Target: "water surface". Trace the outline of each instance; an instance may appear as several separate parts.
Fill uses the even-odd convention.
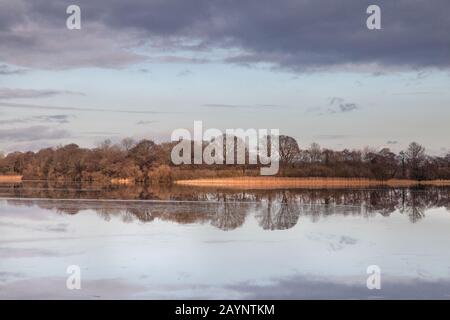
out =
[[[128,187],[111,187],[71,185],[50,185],[46,183],[0,185],[0,298],[106,299],[111,298],[140,299],[248,299],[284,299],[321,298],[358,299],[377,298],[450,298],[450,188],[327,190],[230,191],[217,189]],[[79,265],[82,273],[82,290],[68,290],[66,286],[68,265]],[[367,269],[372,264],[381,268],[381,290],[369,290],[366,285]]]

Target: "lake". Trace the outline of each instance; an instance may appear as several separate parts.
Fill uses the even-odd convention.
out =
[[[404,188],[285,190],[234,190],[182,187],[159,188],[142,186],[124,187],[107,187],[87,185],[61,185],[42,182],[0,185],[0,299],[292,299],[450,299],[450,188],[427,187],[410,189]],[[69,290],[66,286],[68,266],[78,266],[81,272],[81,290]],[[367,282],[369,265],[379,268],[380,289],[368,289]]]

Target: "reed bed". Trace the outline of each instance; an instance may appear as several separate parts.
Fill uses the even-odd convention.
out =
[[[22,180],[22,176],[18,175],[0,175],[0,184],[1,182],[8,183],[12,183],[21,182]]]
[[[185,180],[174,181],[179,185],[201,187],[219,187],[228,188],[251,189],[274,189],[297,188],[344,188],[367,187],[385,186],[394,187],[410,187],[423,185],[442,186],[450,186],[450,180],[433,180],[423,181],[395,179],[387,180],[378,180],[359,178],[299,178],[277,177],[238,177],[234,178],[195,179]]]

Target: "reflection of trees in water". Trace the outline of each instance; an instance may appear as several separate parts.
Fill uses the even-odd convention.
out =
[[[131,219],[126,220],[130,222],[134,220],[134,216],[136,218],[140,221],[145,223],[150,222],[152,222],[155,218],[155,217],[152,213],[152,211],[148,208],[130,208],[124,211],[129,215]]]
[[[395,211],[398,203],[399,193],[398,195],[399,190],[395,189],[389,189],[385,190],[375,190],[369,193],[369,198],[366,204],[368,212],[378,212],[384,216],[388,216]]]
[[[224,198],[222,202],[218,205],[217,210],[213,216],[211,223],[214,226],[222,230],[232,230],[242,226],[245,221],[248,209],[240,203],[235,201],[230,201]]]
[[[296,225],[299,219],[300,213],[300,209],[296,200],[288,191],[283,191],[278,199],[272,199],[272,195],[268,197],[267,204],[260,207],[256,214],[256,217],[261,227],[265,230],[282,230],[289,229]]]
[[[412,223],[420,221],[425,215],[426,210],[433,207],[446,207],[450,212],[450,188],[429,187],[425,188],[401,189],[366,189],[350,190],[346,189],[290,190],[267,191],[262,190],[248,191],[210,190],[205,191],[193,190],[183,192],[179,190],[167,197],[172,200],[175,196],[180,202],[153,202],[133,200],[129,201],[105,201],[90,199],[76,199],[72,200],[50,199],[23,201],[19,199],[7,200],[9,204],[17,206],[37,206],[63,214],[74,215],[83,210],[93,210],[105,220],[109,220],[113,217],[118,217],[125,222],[139,221],[145,223],[149,223],[155,220],[171,221],[182,224],[197,223],[207,223],[223,230],[233,230],[243,225],[248,214],[254,214],[261,228],[268,230],[285,230],[293,227],[298,223],[300,215],[308,217],[313,221],[317,221],[322,217],[332,215],[349,215],[370,217],[379,214],[387,216],[396,211],[408,216]],[[0,193],[4,197],[11,196],[3,186]],[[25,196],[32,196],[32,190],[27,190]],[[57,191],[58,195],[63,191]],[[20,194],[24,193],[23,189]]]
[[[413,224],[425,217],[425,209],[428,207],[430,198],[419,197],[417,192],[410,191],[405,189],[406,190],[402,190],[402,203],[399,210],[403,215],[403,213],[408,215],[409,219]]]

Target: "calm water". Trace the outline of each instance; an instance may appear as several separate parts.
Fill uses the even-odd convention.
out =
[[[214,189],[126,187],[109,188],[75,185],[64,186],[41,183],[28,183],[13,185],[0,185],[0,298],[106,299],[110,298],[143,299],[206,298],[234,299],[363,298],[450,298],[450,188],[333,190],[228,191]],[[82,290],[66,290],[67,268],[70,264],[81,267]],[[381,270],[381,290],[368,290],[366,268],[377,264]]]

